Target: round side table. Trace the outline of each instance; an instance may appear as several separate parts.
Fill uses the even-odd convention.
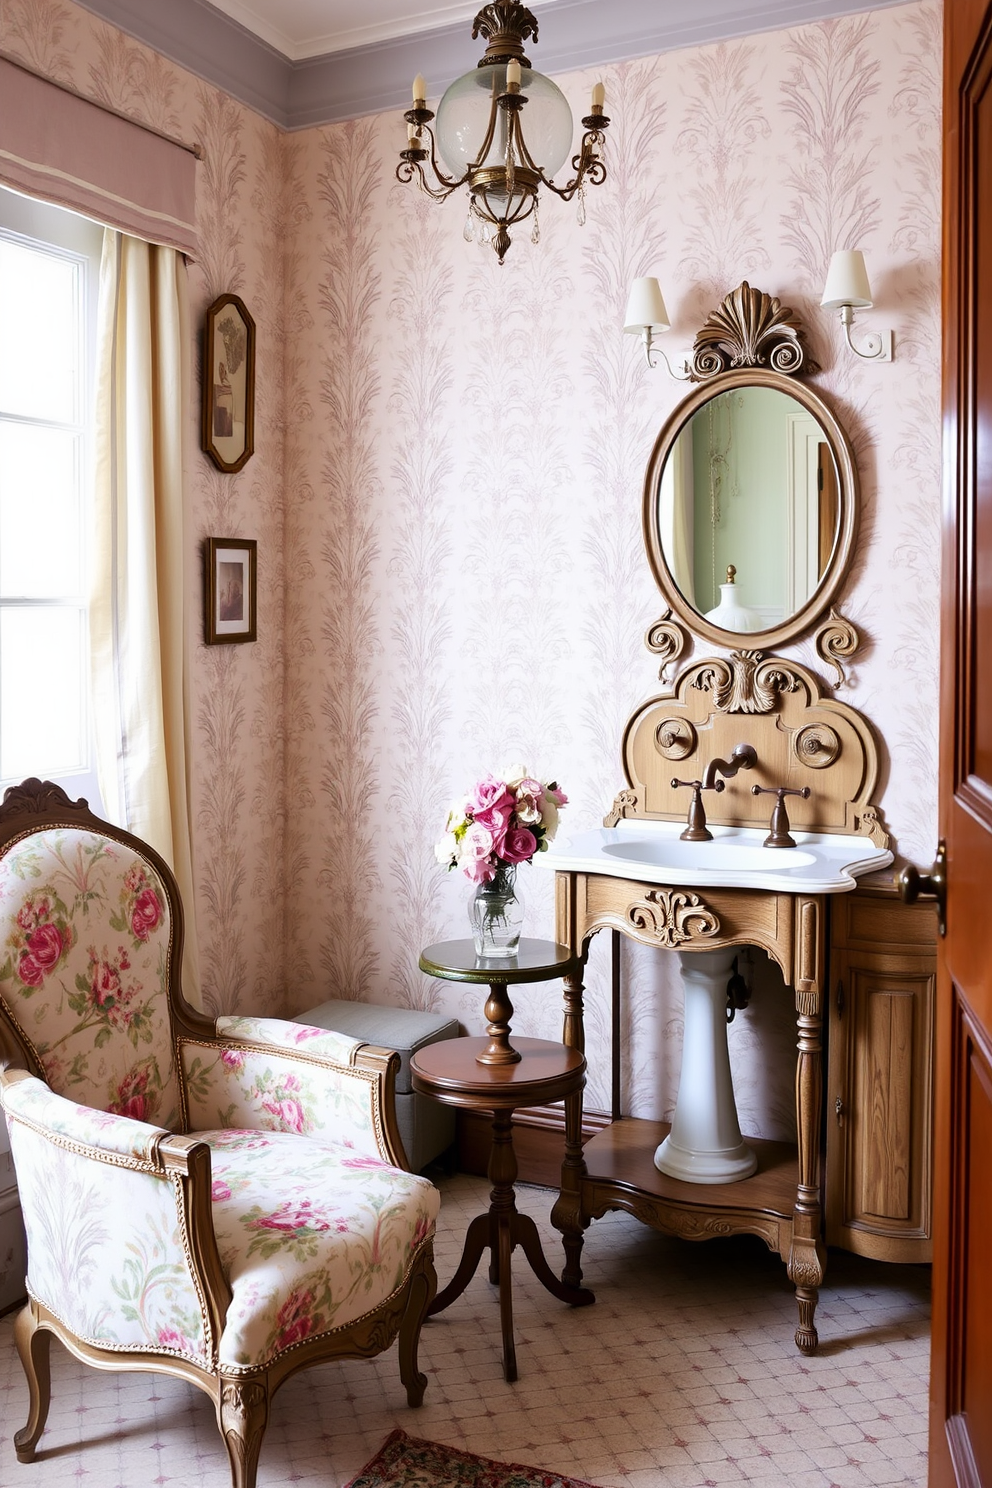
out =
[[[476,1057],[480,1064],[498,1066],[517,1062],[522,1056],[509,1042],[510,1022],[513,1011],[507,988],[513,985],[582,975],[582,956],[573,956],[567,947],[549,941],[521,938],[517,954],[503,958],[483,958],[476,955],[474,943],[469,939],[444,942],[427,947],[419,957],[420,969],[437,978],[477,984],[489,984],[490,994],[484,1009],[489,1040],[480,1047]]]
[[[499,1287],[504,1377],[509,1383],[517,1379],[512,1313],[511,1254],[519,1244],[539,1281],[557,1298],[576,1307],[594,1302],[593,1292],[559,1282],[546,1261],[534,1220],[516,1211],[514,1187],[518,1167],[512,1140],[512,1111],[559,1100],[579,1092],[585,1081],[586,1058],[577,1050],[546,1040],[518,1038],[514,1062],[488,1063],[483,1058],[490,1046],[485,1037],[444,1040],[416,1051],[410,1066],[413,1089],[452,1106],[492,1112],[492,1143],[487,1174],[492,1185],[489,1211],[471,1220],[456,1274],[429,1306],[428,1317],[442,1311],[461,1295],[474,1275],[484,1250],[490,1253],[489,1280]]]

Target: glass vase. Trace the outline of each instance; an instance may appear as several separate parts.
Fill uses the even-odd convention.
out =
[[[469,903],[469,915],[476,955],[483,958],[507,958],[517,955],[523,917],[523,905],[516,892],[516,864],[500,863],[492,880],[477,885]]]

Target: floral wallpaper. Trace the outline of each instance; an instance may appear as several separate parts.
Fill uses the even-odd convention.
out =
[[[467,933],[468,882],[445,876],[432,857],[447,803],[487,769],[519,759],[569,792],[563,832],[598,824],[622,781],[618,745],[629,712],[661,686],[643,634],[664,608],[641,550],[641,479],[655,435],[683,391],[619,333],[628,284],[637,273],[659,274],[674,323],[665,345],[683,351],[706,314],[745,276],[802,315],[821,371],[816,380],[853,438],[864,503],[857,556],[841,607],[864,638],[842,697],[869,716],[886,745],[880,805],[899,854],[929,863],[935,841],[939,497],[940,5],[932,0],[606,67],[608,183],[588,194],[588,222],[580,229],[572,205],[544,203],[538,246],[521,229],[502,269],[491,250],[462,240],[463,206],[437,206],[393,178],[404,129],[400,112],[288,135],[66,0],[0,0],[0,46],[85,92],[205,147],[198,181],[202,257],[190,270],[195,313],[228,289],[243,296],[258,324],[256,455],[236,477],[214,471],[192,438],[193,781],[196,912],[206,999],[211,1010],[277,1016],[341,996],[456,1012],[469,1033],[483,1029],[481,996],[417,971],[420,947]],[[672,958],[624,946],[625,1106],[641,1115],[670,1113],[677,1084],[682,1004]],[[794,1035],[791,998],[759,952],[753,955],[754,999],[730,1032],[742,1125],[760,1135],[786,1134],[793,1121]],[[259,539],[259,643],[206,649],[200,642],[198,543],[208,534]],[[829,256],[838,245],[865,249],[877,304],[859,323],[895,329],[896,361],[864,364],[843,350],[838,322],[817,306]],[[587,1001],[592,1105],[609,1104],[607,945],[593,946]],[[546,984],[519,989],[514,1025],[522,1034],[558,1035],[559,992]],[[535,865],[517,875],[528,905],[525,934],[553,934],[553,878]],[[595,77],[587,71],[557,78],[579,115]],[[822,675],[810,642],[793,653]]]

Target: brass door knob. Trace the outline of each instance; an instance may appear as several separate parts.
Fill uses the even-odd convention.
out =
[[[912,904],[922,897],[933,897],[937,902],[939,935],[946,936],[946,907],[947,875],[946,842],[941,838],[933,865],[928,873],[922,873],[912,864],[905,865],[896,880],[900,895],[904,902]]]

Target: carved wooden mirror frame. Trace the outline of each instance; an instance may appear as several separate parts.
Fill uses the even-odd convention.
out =
[[[798,372],[818,370],[808,353],[799,319],[777,299],[743,283],[712,313],[696,337],[689,378],[700,384],[673,412],[664,425],[653,448],[645,478],[642,513],[644,543],[654,578],[678,620],[693,634],[729,649],[743,644],[763,650],[796,640],[830,610],[848,574],[854,552],[859,510],[859,488],[854,454],[842,426],[819,394],[795,379]],[[772,628],[744,633],[724,629],[708,621],[683,595],[664,555],[657,517],[658,490],[663,469],[677,439],[696,412],[717,394],[747,387],[771,388],[793,397],[819,422],[835,462],[838,486],[837,534],[823,576],[810,598],[786,620]],[[664,655],[666,647],[653,645],[649,635],[649,647]]]

